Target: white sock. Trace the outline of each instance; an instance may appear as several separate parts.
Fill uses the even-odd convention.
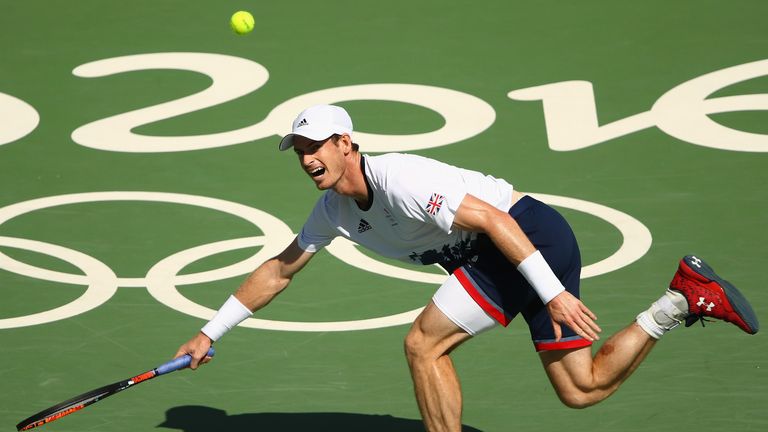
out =
[[[636,319],[637,324],[652,337],[659,340],[664,334],[678,326],[687,315],[688,308],[687,301],[681,293],[667,289],[665,293],[660,299],[653,303],[649,309],[640,313]]]

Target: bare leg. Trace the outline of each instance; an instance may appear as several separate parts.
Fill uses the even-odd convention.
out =
[[[462,396],[459,381],[449,355],[452,350],[471,336],[448,319],[431,301],[414,323],[405,340],[405,350],[413,381],[416,398],[426,429],[432,432],[461,431]]]
[[[596,404],[614,393],[625,380],[633,373],[655,345],[656,340],[651,337],[635,323],[632,324],[610,337],[592,358],[590,347],[567,350],[541,352],[540,357],[548,376],[560,399],[566,405],[573,408],[583,408]]]

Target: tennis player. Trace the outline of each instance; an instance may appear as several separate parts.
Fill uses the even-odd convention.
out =
[[[384,256],[413,263],[441,265],[451,274],[413,324],[405,339],[405,349],[421,414],[428,431],[459,431],[461,427],[462,395],[449,353],[465,341],[498,325],[504,326],[521,314],[529,326],[533,345],[560,400],[570,408],[588,407],[608,397],[629,377],[663,335],[683,322],[688,325],[705,316],[732,322],[750,335],[758,332],[758,322],[747,300],[731,285],[717,276],[705,262],[694,256],[683,257],[668,290],[628,326],[605,341],[593,357],[591,346],[601,331],[594,314],[579,299],[580,251],[573,233],[565,219],[552,208],[514,189],[507,181],[418,156],[404,154],[362,155],[352,137],[354,124],[342,107],[322,105],[308,108],[294,120],[292,132],[281,140],[279,150],[293,149],[303,172],[323,192],[297,238],[281,253],[257,268],[195,337],[180,347],[176,356],[191,354],[195,368],[213,342],[270,302],[313,257],[335,237],[342,236]]]

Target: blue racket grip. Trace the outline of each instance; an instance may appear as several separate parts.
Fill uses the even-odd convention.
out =
[[[174,359],[163,364],[155,369],[157,376],[165,374],[188,367],[191,362],[191,356],[187,354],[181,357]],[[215,355],[215,351],[213,347],[208,350],[207,356],[211,357]]]

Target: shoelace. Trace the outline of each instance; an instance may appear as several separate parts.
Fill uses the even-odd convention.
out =
[[[713,322],[716,320],[708,319],[704,316],[706,315],[701,314],[697,314],[695,315],[690,315],[685,318],[685,327],[689,327],[696,323],[697,321],[701,322],[702,327],[705,327],[705,322]]]

